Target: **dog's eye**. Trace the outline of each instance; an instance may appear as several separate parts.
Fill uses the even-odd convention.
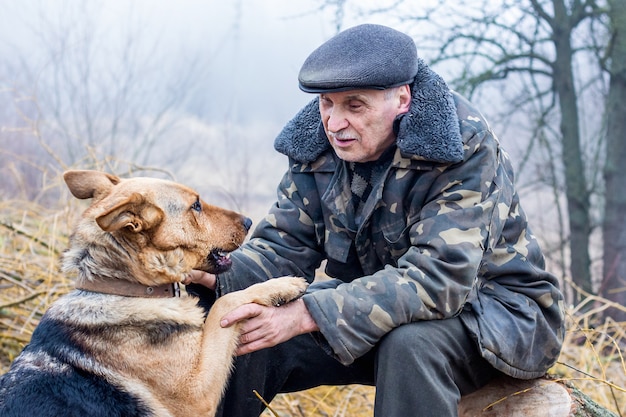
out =
[[[199,199],[192,204],[191,209],[197,211],[197,212],[201,212],[202,210],[202,205]]]

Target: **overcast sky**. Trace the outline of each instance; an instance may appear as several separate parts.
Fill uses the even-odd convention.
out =
[[[63,26],[62,21],[71,22],[75,19],[90,20],[94,36],[107,37],[112,44],[119,38],[131,34],[140,39],[148,51],[157,42],[160,50],[172,51],[163,60],[164,69],[173,64],[166,59],[185,59],[201,62],[203,69],[196,84],[197,90],[190,109],[195,112],[205,111],[215,118],[228,111],[230,117],[284,118],[294,113],[297,107],[307,101],[309,97],[298,91],[296,79],[300,64],[313,49],[334,33],[332,22],[319,12],[315,12],[317,2],[309,0],[241,0],[233,1],[211,0],[108,0],[101,2],[84,2],[80,0],[30,0],[18,1],[0,0],[0,50],[6,59],[16,55],[10,52],[20,48],[20,54],[31,50],[31,58],[43,47],[41,40],[33,38],[33,32],[45,25]],[[272,105],[254,105],[273,96]],[[234,117],[233,112],[244,113]]]
[[[33,39],[33,33],[42,28],[42,24],[59,28],[77,19],[86,21],[94,35],[112,43],[130,35],[140,38],[147,51],[157,42],[160,50],[172,51],[161,61],[165,69],[172,64],[167,57],[173,60],[187,59],[202,62],[204,70],[191,106],[193,111],[206,111],[217,117],[225,109],[245,114],[238,117],[275,118],[283,121],[310,99],[309,95],[300,92],[297,87],[297,75],[301,64],[309,53],[337,31],[333,10],[319,11],[321,0],[89,0],[0,0],[0,51],[5,58],[11,59],[11,51],[20,50],[20,54],[30,50],[35,56],[40,48],[45,48],[40,39]],[[355,17],[347,13],[343,20],[344,27],[372,21],[372,17]],[[382,4],[386,1],[360,0],[359,4]],[[257,105],[270,98],[273,105]]]

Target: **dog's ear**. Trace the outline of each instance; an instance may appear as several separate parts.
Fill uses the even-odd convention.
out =
[[[118,184],[121,180],[119,177],[103,172],[90,170],[73,170],[64,172],[63,177],[71,193],[78,199],[101,198],[109,193],[113,186]]]
[[[102,202],[106,204],[106,209],[101,213],[96,216],[96,222],[104,231],[111,232],[125,228],[130,231],[135,232],[140,232],[144,230],[148,230],[160,224],[164,217],[164,213],[160,208],[149,202],[139,193],[134,193],[129,196],[110,197]]]

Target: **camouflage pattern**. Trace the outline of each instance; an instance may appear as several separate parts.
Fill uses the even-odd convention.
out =
[[[279,185],[277,202],[256,229],[248,243],[232,255],[234,268],[219,277],[219,292],[230,292],[272,277],[295,274],[313,281],[316,269],[326,260],[326,269],[335,279],[314,284],[303,298],[336,358],[346,365],[366,353],[388,332],[402,324],[422,320],[438,320],[460,315],[477,342],[485,358],[499,370],[517,378],[533,378],[542,375],[558,358],[563,336],[562,297],[555,277],[544,270],[544,259],[536,238],[532,235],[515,189],[511,163],[481,114],[465,100],[452,92],[463,143],[463,162],[441,163],[397,150],[386,175],[374,188],[363,210],[364,222],[358,230],[349,230],[350,190],[346,166],[329,147],[312,162],[299,162],[290,158],[290,168]]]

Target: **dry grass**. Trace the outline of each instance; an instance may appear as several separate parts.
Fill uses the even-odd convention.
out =
[[[68,215],[70,210],[48,210],[31,202],[13,201],[3,201],[0,205],[0,372],[5,371],[9,363],[29,339],[42,314],[54,300],[71,289],[71,282],[59,273],[58,260],[60,253],[67,246]],[[24,210],[25,206],[31,209]]]
[[[71,281],[59,273],[59,257],[67,242],[68,225],[72,222],[80,203],[72,202],[69,207],[59,203],[57,208],[45,208],[26,201],[6,201],[0,202],[0,374],[6,371],[10,363],[28,341],[38,321],[51,302],[72,288]],[[597,402],[622,416],[626,416],[626,366],[623,353],[626,342],[626,324],[609,321],[594,323],[593,318],[609,304],[604,300],[591,296],[589,302],[592,308],[583,314],[580,307],[569,311],[566,340],[559,362],[552,372],[575,385]],[[374,393],[373,387],[352,385],[336,387],[321,387],[297,393],[280,395],[270,405],[271,409],[264,412],[263,417],[362,416],[371,416]]]
[[[565,380],[570,382],[588,395],[595,401],[621,416],[626,416],[626,363],[624,358],[626,343],[626,323],[617,323],[609,318],[601,323],[594,323],[594,317],[599,311],[604,309],[612,303],[596,297],[589,297],[588,302],[595,304],[596,308],[581,314],[580,307],[568,312],[568,319],[566,339],[557,365],[552,369],[553,373]]]

